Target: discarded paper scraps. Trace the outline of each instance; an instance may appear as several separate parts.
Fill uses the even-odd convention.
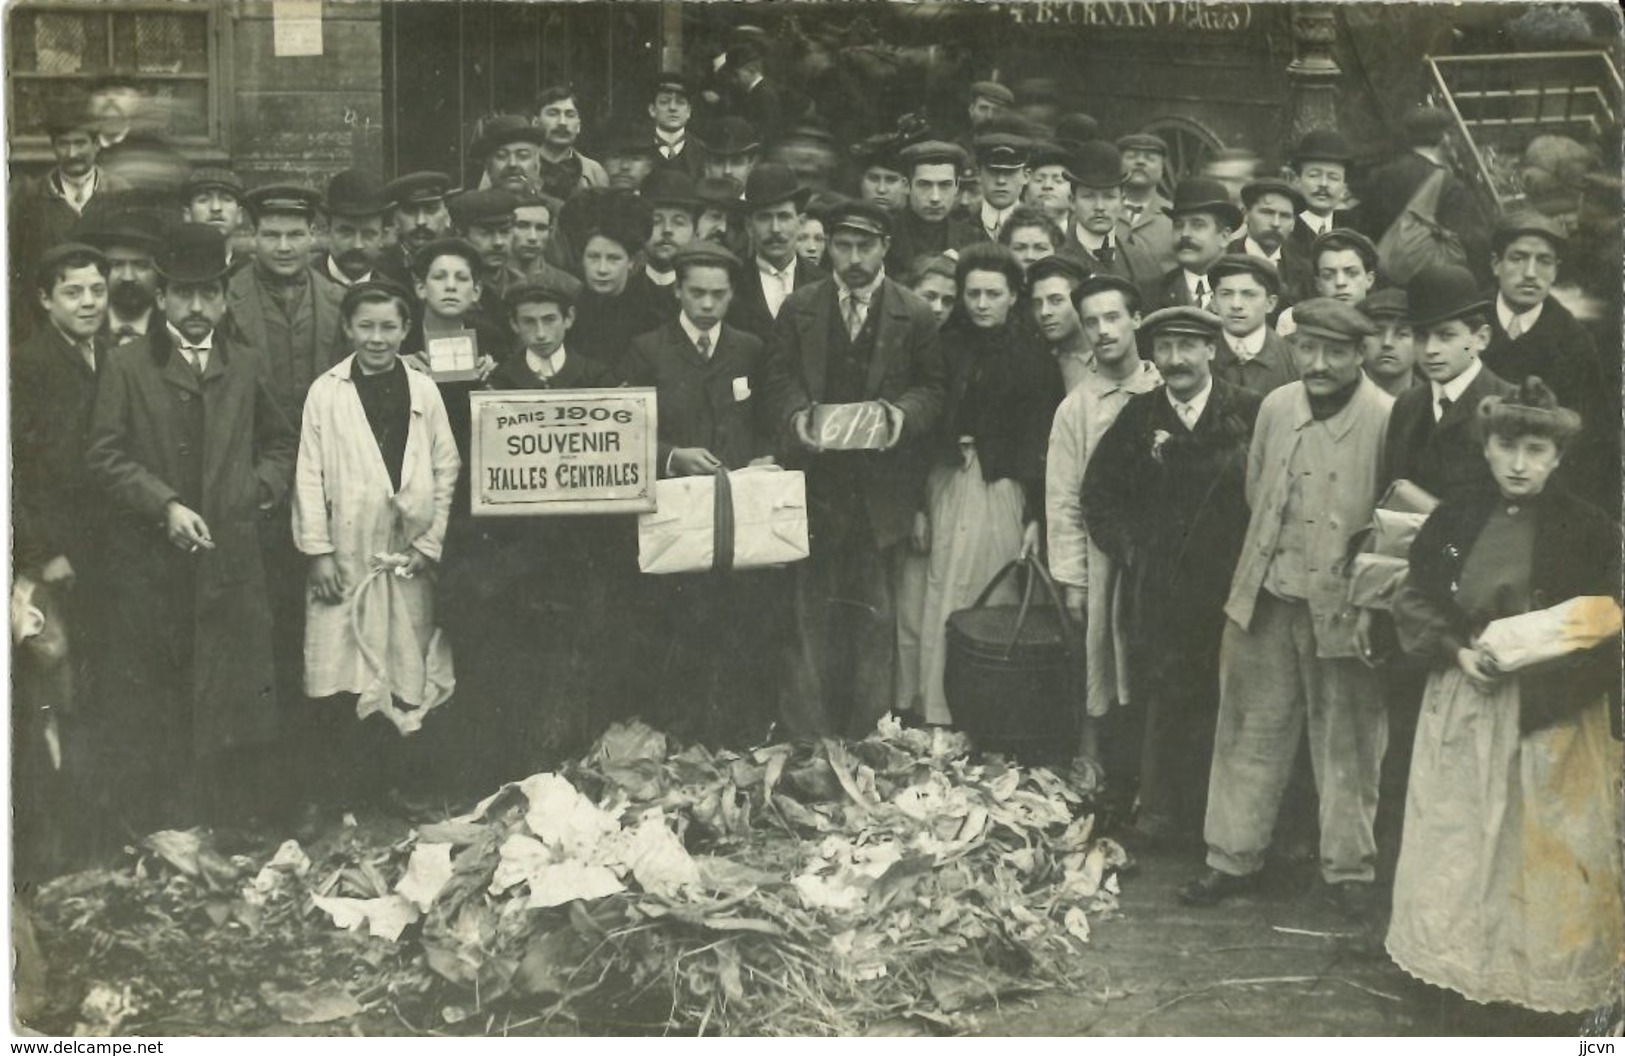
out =
[[[617,1023],[657,1031],[741,1034],[849,1034],[902,1020],[949,1032],[970,1026],[966,1010],[1005,994],[1068,986],[1085,973],[1091,918],[1114,909],[1122,848],[1094,834],[1087,793],[1049,770],[972,757],[962,736],[945,731],[906,729],[889,720],[862,743],[779,744],[743,753],[676,747],[644,724],[617,724],[578,762],[501,788],[464,816],[421,827],[403,842],[371,847],[361,835],[315,864],[292,842],[264,862],[222,860],[197,833],[154,834],[138,876],[106,873],[59,880],[41,893],[40,910],[51,931],[108,928],[114,902],[170,895],[177,934],[201,927],[177,899],[186,894],[225,909],[205,916],[194,949],[246,943],[276,919],[326,971],[260,977],[241,1001],[289,1023],[322,1023],[382,1005],[423,1030],[483,1029],[497,1012],[537,1022]],[[119,979],[140,977],[141,935],[125,935],[133,956],[103,960],[124,970],[94,980],[76,1026],[84,1031],[129,1029],[151,996],[113,989]]]

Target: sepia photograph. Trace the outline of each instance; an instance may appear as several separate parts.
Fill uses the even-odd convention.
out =
[[[1621,467],[1623,26],[1612,1],[987,0],[6,0],[3,18],[11,565],[8,1032],[12,1038],[143,1039],[131,1054],[185,1038],[434,1039],[659,1037],[1548,1038],[1607,1054],[1625,1031],[1625,778]]]

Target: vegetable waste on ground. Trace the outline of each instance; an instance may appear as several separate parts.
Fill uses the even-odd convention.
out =
[[[418,827],[401,838],[352,825],[308,852],[291,840],[264,854],[221,856],[204,830],[156,833],[141,842],[131,866],[64,876],[41,889],[30,908],[59,999],[41,1026],[85,1034],[148,1031],[335,1029],[489,1033],[565,1030],[807,1035],[974,1029],[974,1008],[1014,994],[1088,986],[1090,921],[1115,910],[1121,847],[1095,834],[1087,776],[974,756],[962,735],[939,729],[911,729],[888,719],[865,741],[774,745],[740,753],[677,745],[642,723],[613,725],[581,760],[500,788],[466,814]]]

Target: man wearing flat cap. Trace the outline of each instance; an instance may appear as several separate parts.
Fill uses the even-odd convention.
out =
[[[1371,171],[1361,186],[1358,228],[1377,243],[1411,204],[1430,178],[1442,181],[1432,218],[1458,238],[1466,255],[1465,263],[1481,281],[1488,280],[1487,259],[1489,224],[1472,189],[1451,169],[1447,157],[1448,138],[1455,120],[1447,110],[1421,105],[1407,113],[1403,121],[1404,147],[1395,157]]]
[[[384,234],[390,207],[377,180],[365,172],[353,169],[340,171],[330,179],[322,206],[328,229],[328,251],[312,268],[319,277],[344,289],[359,283],[379,278],[377,271],[384,255]]]
[[[1223,256],[1233,233],[1242,223],[1241,210],[1231,202],[1224,185],[1207,177],[1189,177],[1176,185],[1174,202],[1163,210],[1172,224],[1174,255],[1178,265],[1163,274],[1155,303],[1157,307],[1190,306],[1214,310],[1213,288],[1206,272]]]
[[[219,229],[227,238],[228,261],[234,271],[251,260],[251,251],[237,252],[232,240],[240,236],[245,209],[246,188],[240,177],[228,168],[203,166],[193,169],[182,184],[180,192],[181,218],[187,222],[206,223]]]
[[[1268,324],[1268,318],[1278,301],[1281,279],[1274,266],[1266,259],[1245,254],[1226,254],[1209,269],[1208,276],[1214,291],[1213,308],[1222,324],[1222,337],[1213,366],[1213,374],[1227,383],[1261,396],[1298,378],[1289,346]]]
[[[576,150],[576,144],[583,127],[573,87],[554,86],[546,89],[539,96],[535,123],[543,137],[539,145],[538,169],[542,183],[541,191],[564,202],[585,187],[608,187],[608,176],[600,163]]]
[[[1618,509],[1619,429],[1592,427],[1592,423],[1619,422],[1617,373],[1606,371],[1592,335],[1552,293],[1561,261],[1569,245],[1563,231],[1555,221],[1537,212],[1519,210],[1501,219],[1492,231],[1490,260],[1496,291],[1489,322],[1492,334],[1482,357],[1485,365],[1511,384],[1520,384],[1530,375],[1541,377],[1563,406],[1580,413],[1585,429],[1573,442],[1555,480],[1605,509]]]
[[[828,277],[825,272],[797,258],[796,237],[805,214],[809,193],[786,166],[767,162],[753,170],[746,185],[743,207],[752,245],[751,258],[735,277],[736,284],[728,311],[728,324],[767,341],[783,303],[793,291]]]
[[[389,207],[395,239],[395,252],[387,253],[379,266],[380,273],[396,282],[410,282],[412,258],[424,245],[449,233],[452,221],[445,201],[453,185],[452,178],[442,173],[425,171],[406,174],[388,182],[382,190]]]
[[[887,266],[893,273],[902,274],[917,257],[923,254],[935,255],[984,240],[977,225],[953,212],[959,190],[959,174],[968,164],[968,154],[958,145],[942,141],[930,140],[908,145],[899,152],[899,161],[908,178],[907,207],[894,216]]]
[[[1090,539],[1121,573],[1132,704],[1128,726],[1142,728],[1136,834],[1145,839],[1190,841],[1201,832],[1219,689],[1219,655],[1226,596],[1248,523],[1245,487],[1248,448],[1261,397],[1213,376],[1210,370],[1222,341],[1219,319],[1201,309],[1174,306],[1154,312],[1142,322],[1162,386],[1130,398],[1099,441],[1084,477],[1081,499]]]
[[[1250,254],[1269,261],[1281,276],[1280,304],[1271,318],[1295,301],[1312,295],[1312,268],[1302,253],[1303,244],[1292,240],[1297,215],[1309,207],[1302,193],[1293,183],[1275,178],[1252,180],[1241,189],[1244,228],[1226,248],[1228,253]]]
[[[1320,803],[1320,866],[1328,895],[1352,920],[1370,919],[1376,852],[1373,833],[1380,765],[1386,745],[1387,718],[1364,624],[1348,602],[1344,566],[1350,535],[1369,524],[1380,490],[1383,441],[1392,400],[1363,374],[1361,342],[1375,328],[1352,305],[1317,297],[1297,306],[1299,327],[1291,342],[1300,379],[1272,391],[1261,404],[1249,452],[1246,493],[1251,516],[1228,598],[1221,650],[1220,700],[1204,830],[1208,870],[1179,893],[1188,905],[1210,905],[1256,887],[1304,727]]]
[[[1098,140],[1078,143],[1065,158],[1065,174],[1071,188],[1069,225],[1066,229],[1069,244],[1084,255],[1094,272],[1116,275],[1138,286],[1143,301],[1153,296],[1166,269],[1159,265],[1156,254],[1123,216],[1123,186],[1125,179],[1120,151],[1110,143]]]
[[[1415,333],[1410,323],[1408,300],[1404,289],[1390,287],[1375,291],[1357,304],[1358,310],[1371,320],[1378,332],[1365,340],[1365,372],[1376,384],[1390,395],[1396,397],[1417,384]]]
[[[1144,131],[1121,136],[1115,143],[1123,162],[1123,217],[1129,227],[1156,257],[1161,271],[1166,271],[1175,265],[1172,224],[1165,211],[1170,204],[1160,191],[1167,158],[1167,145],[1159,136]]]
[[[453,228],[478,250],[481,256],[481,271],[478,277],[481,287],[481,310],[491,318],[502,318],[504,314],[503,296],[510,286],[523,280],[523,275],[511,264],[511,246],[518,198],[507,190],[491,188],[464,192],[453,197],[448,204]]]
[[[795,736],[835,733],[866,734],[894,702],[897,650],[894,582],[930,461],[929,443],[945,398],[945,370],[931,308],[884,273],[894,217],[873,203],[849,201],[829,213],[831,277],[793,291],[780,310],[768,348],[766,391],[771,420],[806,471],[812,558],[796,566],[796,624],[788,687],[780,713],[786,729]],[[812,425],[815,404],[878,403],[888,424],[881,451],[825,451]]]
[[[655,169],[678,168],[695,180],[704,173],[705,148],[696,137],[689,135],[689,126],[693,116],[691,84],[682,73],[666,71],[658,76],[652,98],[647,110],[653,125],[653,138],[650,145],[654,152]]]
[[[1421,269],[1407,284],[1405,293],[1420,369],[1428,384],[1414,386],[1396,398],[1388,426],[1383,465],[1382,485],[1401,479],[1409,480],[1442,501],[1493,483],[1477,426],[1477,407],[1485,397],[1506,395],[1516,390],[1482,363],[1481,356],[1490,339],[1490,305],[1467,268],[1437,263]]]
[[[1014,108],[1016,100],[1012,91],[1004,85],[991,81],[976,81],[970,85],[967,113],[970,128],[973,132],[988,121]]]
[[[208,224],[180,224],[158,257],[165,327],[112,351],[101,374],[84,463],[116,512],[107,545],[106,593],[99,599],[107,620],[101,683],[119,687],[116,705],[98,718],[98,727],[119,753],[111,802],[135,830],[243,820],[272,783],[266,746],[275,739],[280,722],[278,695],[300,697],[299,666],[285,672],[273,668],[273,607],[263,555],[270,534],[291,541],[287,501],[298,437],[273,390],[261,348],[240,343],[220,326],[228,305],[224,238]],[[303,580],[296,565],[290,571],[302,605]],[[290,692],[277,681],[284,674],[295,679]]]

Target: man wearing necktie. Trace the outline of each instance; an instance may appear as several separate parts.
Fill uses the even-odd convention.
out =
[[[1127,180],[1121,153],[1109,142],[1096,140],[1079,143],[1067,154],[1065,171],[1071,184],[1071,223],[1067,241],[1089,255],[1093,273],[1114,275],[1135,284],[1143,301],[1153,301],[1164,270],[1153,251],[1124,215],[1124,185]]]
[[[118,778],[109,788],[109,807],[134,826],[186,826],[202,821],[238,821],[268,804],[272,758],[263,749],[275,740],[280,720],[272,655],[272,615],[260,540],[264,532],[291,536],[287,520],[265,519],[287,496],[298,438],[270,390],[258,349],[233,341],[218,325],[227,310],[225,239],[214,226],[180,224],[158,257],[164,327],[110,353],[97,395],[85,465],[117,515],[109,534],[103,684],[120,687],[97,722],[109,754],[105,770]]]
[[[1169,203],[1159,189],[1164,177],[1168,148],[1161,138],[1152,133],[1138,132],[1120,137],[1114,144],[1121,154],[1124,179],[1123,220],[1157,261],[1159,273],[1175,265],[1172,226],[1165,211]]]
[[[1164,210],[1172,222],[1174,234],[1174,254],[1179,264],[1162,276],[1154,307],[1165,307],[1186,305],[1213,310],[1213,292],[1207,272],[1224,254],[1233,232],[1242,224],[1241,209],[1231,202],[1224,184],[1206,177],[1190,177],[1177,185],[1173,204]]]
[[[1091,540],[1120,572],[1130,693],[1113,726],[1137,731],[1139,784],[1133,834],[1144,841],[1192,841],[1202,825],[1219,690],[1219,651],[1224,622],[1224,604],[1248,522],[1245,488],[1247,452],[1261,397],[1209,373],[1222,338],[1219,318],[1194,307],[1172,307],[1153,312],[1142,324],[1162,386],[1130,397],[1099,440],[1085,472],[1079,501]],[[1134,773],[1112,775],[1113,782],[1133,788]]]
[[[897,643],[895,611],[896,581],[929,461],[928,439],[941,411],[945,389],[945,370],[933,315],[925,302],[886,276],[883,265],[890,247],[893,218],[884,208],[869,202],[849,201],[834,209],[829,218],[832,277],[794,291],[782,306],[768,347],[765,392],[775,432],[791,441],[793,465],[806,470],[812,557],[795,567],[795,632],[791,637],[787,691],[781,697],[781,719],[791,735],[866,734],[895,701]],[[818,404],[872,403],[883,413],[887,428],[872,450],[826,450],[824,438],[814,433],[814,406]]]
[[[797,258],[796,237],[805,214],[810,190],[801,186],[794,172],[782,163],[768,162],[757,165],[746,178],[743,208],[753,251],[749,264],[740,270],[737,288],[727,307],[727,323],[766,341],[783,306],[792,291],[826,277],[823,271]]]
[[[1266,259],[1248,254],[1227,254],[1210,268],[1207,276],[1214,289],[1214,309],[1223,325],[1222,338],[1213,366],[1214,375],[1232,385],[1248,390],[1261,397],[1298,377],[1288,344],[1268,324],[1269,316],[1278,301],[1281,279],[1274,265]]]
[[[1303,197],[1304,207],[1298,212],[1296,225],[1290,237],[1295,249],[1301,253],[1308,250],[1316,238],[1338,227],[1347,226],[1337,214],[1348,199],[1347,168],[1353,154],[1345,137],[1336,129],[1324,128],[1309,131],[1297,143],[1289,160],[1294,182]]]

